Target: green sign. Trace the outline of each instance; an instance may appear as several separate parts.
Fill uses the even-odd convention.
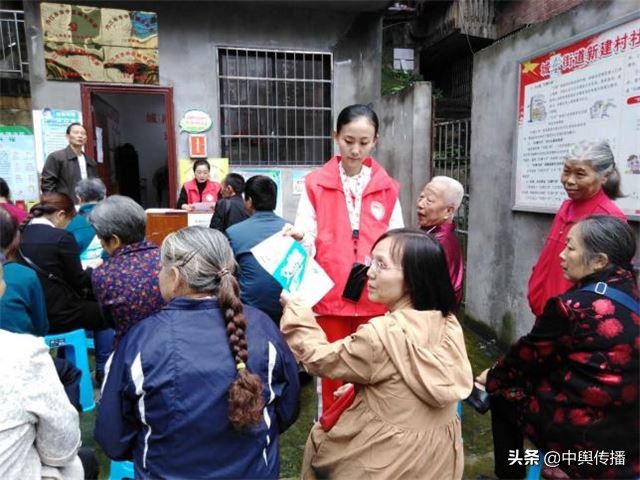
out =
[[[184,115],[179,124],[181,131],[189,133],[201,133],[209,130],[212,126],[212,121],[210,116],[206,112],[199,110],[188,110]]]

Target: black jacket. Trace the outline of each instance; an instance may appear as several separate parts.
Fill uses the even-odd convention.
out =
[[[43,192],[57,192],[67,194],[71,199],[75,201],[75,187],[77,183],[81,178],[80,169],[77,156],[69,145],[64,149],[52,152],[47,158],[42,172],[41,187]],[[87,177],[90,178],[99,176],[96,162],[85,153],[85,157],[87,170]]]
[[[210,223],[210,227],[218,230],[224,233],[228,227],[249,218],[249,215],[245,208],[244,201],[241,195],[235,195],[228,198],[222,198],[216,203],[214,213]]]
[[[40,224],[30,224],[22,231],[20,251],[42,270],[36,270],[43,288],[51,334],[69,331],[79,328],[96,329],[106,328],[106,324],[96,301],[86,300],[84,292],[91,289],[91,278],[82,268],[79,256],[79,248],[72,234],[62,229]],[[25,260],[19,259],[23,265],[32,268]],[[49,278],[49,274],[53,274],[58,280]]]

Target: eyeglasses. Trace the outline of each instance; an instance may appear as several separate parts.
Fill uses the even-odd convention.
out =
[[[399,270],[400,268],[396,266],[391,266],[384,263],[374,258],[375,259],[372,259],[369,266],[369,270],[373,272],[374,273],[379,273],[384,271],[395,270]]]

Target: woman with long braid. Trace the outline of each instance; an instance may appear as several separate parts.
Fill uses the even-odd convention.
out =
[[[208,228],[188,227],[170,235],[164,240],[161,251],[162,267],[159,276],[161,293],[168,303],[161,311],[141,321],[129,330],[116,351],[108,369],[97,420],[95,436],[109,457],[116,459],[133,459],[137,478],[277,478],[279,474],[278,436],[297,418],[299,394],[297,363],[272,320],[259,310],[242,304],[239,299],[239,284],[234,276],[236,265],[231,247],[222,233]]]

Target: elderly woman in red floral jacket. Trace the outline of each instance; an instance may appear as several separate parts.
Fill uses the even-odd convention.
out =
[[[530,333],[520,339],[494,367],[482,373],[477,380],[491,395],[492,424],[494,440],[495,472],[499,478],[524,478],[526,467],[509,461],[510,451],[519,450],[519,457],[523,456],[523,433],[543,452],[558,452],[563,459],[558,469],[547,469],[542,474],[554,478],[637,478],[640,473],[638,431],[640,419],[638,405],[640,329],[640,311],[637,288],[630,265],[636,246],[633,230],[621,220],[610,216],[592,216],[577,223],[568,233],[566,247],[559,256],[565,277],[576,285],[564,294],[549,300]]]

